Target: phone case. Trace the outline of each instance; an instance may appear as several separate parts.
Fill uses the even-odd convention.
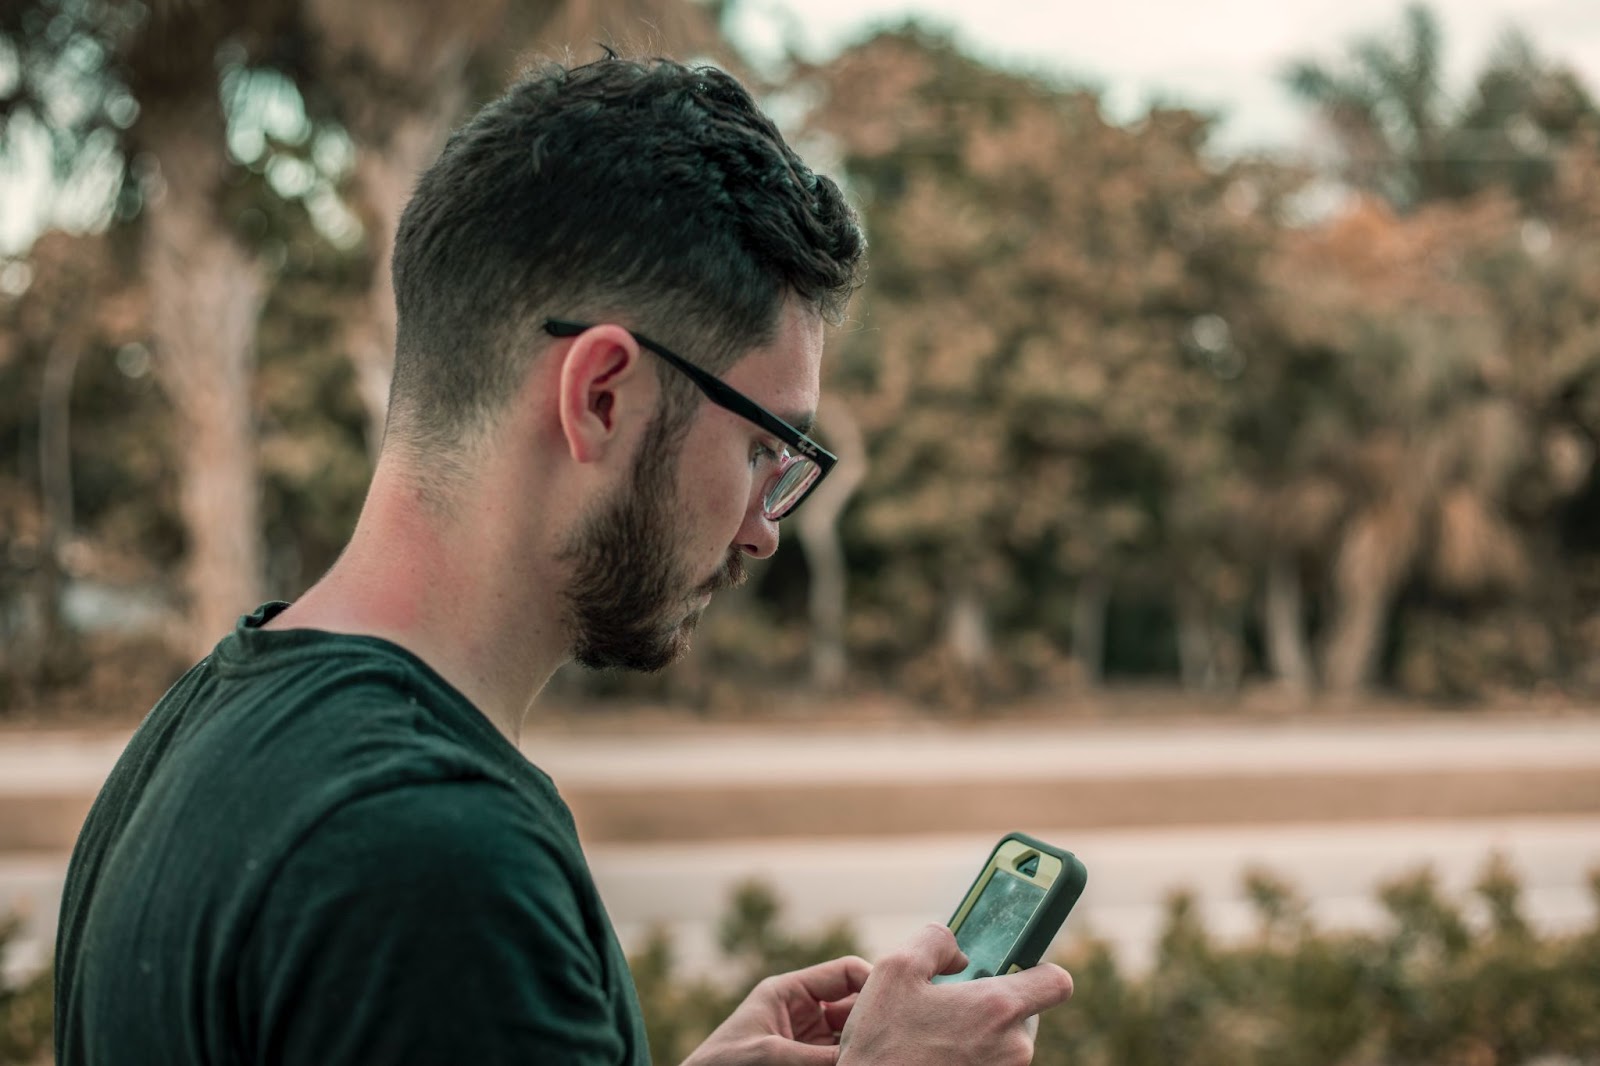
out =
[[[998,841],[959,904],[949,923],[953,928],[980,888],[1003,846],[1009,841],[1018,841],[1040,852],[1054,856],[1062,861],[1062,871],[1029,921],[1023,932],[996,972],[1003,974],[1037,965],[1084,890],[1087,879],[1087,869],[1074,854],[1020,832],[1009,832]]]

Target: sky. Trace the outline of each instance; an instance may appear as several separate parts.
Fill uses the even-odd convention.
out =
[[[1391,36],[1399,31],[1405,5],[1397,0],[742,0],[735,32],[743,45],[758,54],[772,54],[787,36],[817,59],[866,34],[874,24],[900,21],[910,15],[953,30],[968,49],[983,58],[1021,65],[1101,88],[1110,114],[1128,120],[1143,112],[1154,99],[1223,113],[1215,144],[1225,150],[1309,151],[1314,135],[1306,111],[1283,90],[1280,74],[1287,61],[1310,56],[1333,61],[1352,38],[1375,33]],[[1511,26],[1521,27],[1541,53],[1574,67],[1593,92],[1600,95],[1600,0],[1431,0],[1442,27],[1448,89],[1459,95],[1499,38]]]

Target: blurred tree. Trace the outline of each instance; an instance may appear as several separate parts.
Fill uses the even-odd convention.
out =
[[[380,437],[394,327],[387,271],[392,232],[413,180],[474,91],[497,81],[520,47],[562,9],[560,4],[487,1],[467,9],[400,3],[364,7],[294,0],[236,6],[129,0],[33,0],[0,10],[0,42],[18,67],[0,99],[0,130],[12,139],[46,136],[54,147],[59,179],[85,199],[116,205],[117,218],[137,218],[157,375],[172,402],[182,455],[181,504],[187,535],[188,624],[180,642],[197,655],[262,595],[264,569],[253,397],[258,322],[278,263],[264,262],[261,219],[276,212],[259,195],[304,200],[325,240],[339,210],[326,172],[341,170],[339,139],[358,139],[349,186],[367,230],[374,269],[365,309],[351,303],[344,314],[373,447]],[[565,33],[611,37],[660,13],[680,37],[660,43],[689,50],[716,39],[708,16],[682,0],[576,5],[566,14]],[[307,121],[302,87],[320,109]],[[286,109],[300,116],[286,127],[278,119]],[[329,126],[334,114],[351,128]]]
[[[1251,272],[1267,231],[1237,173],[1202,161],[1206,122],[1183,111],[1156,111],[1130,130],[1106,122],[1093,95],[986,68],[935,35],[910,27],[881,35],[798,77],[817,102],[807,129],[833,150],[862,205],[874,248],[872,273],[859,305],[860,328],[843,332],[829,370],[834,388],[850,398],[874,456],[859,508],[848,521],[854,547],[878,570],[854,631],[862,646],[909,658],[934,647],[923,667],[931,677],[995,677],[993,627],[1033,637],[1011,646],[1025,672],[1051,669],[1052,642],[1071,636],[1081,677],[1095,676],[1109,590],[1185,594],[1186,645],[1194,681],[1224,673],[1216,614],[1237,607],[1244,588],[1228,531],[1233,497],[1223,425],[1250,332]]]
[[[313,81],[301,89],[333,115],[356,145],[348,190],[362,223],[372,272],[365,306],[349,316],[344,342],[356,371],[359,394],[365,406],[369,453],[375,457],[381,443],[393,358],[395,314],[389,261],[400,216],[417,176],[436,156],[448,131],[464,112],[471,92],[470,66],[489,42],[519,39],[518,35],[502,35],[501,21],[512,4],[504,0],[445,5],[399,0],[382,4],[351,4],[328,0],[305,0],[307,59]],[[551,4],[523,4],[524,8],[548,9]]]
[[[281,3],[243,5],[157,3],[150,6],[131,0],[37,0],[5,7],[0,32],[18,61],[19,74],[5,103],[6,132],[14,137],[24,116],[51,134],[63,174],[99,169],[125,214],[141,213],[141,263],[156,347],[153,367],[172,403],[183,448],[180,501],[187,537],[188,627],[180,642],[201,655],[260,595],[261,556],[250,393],[255,331],[264,289],[259,262],[239,240],[223,207],[230,174],[215,64],[225,45],[265,47],[279,33],[286,11]]]
[[[1493,673],[1528,682],[1557,671],[1555,609],[1564,598],[1553,535],[1564,509],[1591,476],[1593,429],[1583,420],[1599,352],[1592,342],[1595,310],[1578,282],[1594,269],[1583,243],[1529,255],[1529,230],[1515,202],[1502,193],[1458,205],[1433,205],[1401,218],[1373,200],[1324,226],[1287,233],[1271,273],[1281,356],[1252,378],[1240,453],[1268,511],[1262,530],[1275,549],[1279,598],[1295,598],[1300,573],[1325,574],[1322,678],[1331,691],[1355,692],[1374,680],[1396,616],[1412,621],[1399,632],[1399,679],[1406,688],[1427,695],[1483,694],[1483,686],[1424,650],[1440,623],[1423,620],[1434,611],[1463,620],[1477,615],[1519,618],[1516,639],[1491,656],[1483,646],[1463,658],[1495,663]]]
[[[356,152],[348,192],[363,225],[372,270],[365,309],[350,317],[346,339],[368,420],[369,451],[375,456],[382,437],[393,358],[395,315],[390,267],[394,235],[417,175],[435,158],[452,126],[462,118],[472,100],[494,95],[529,50],[560,56],[584,52],[596,43],[613,43],[626,52],[727,58],[711,13],[689,0],[477,0],[467,4],[440,5],[418,0],[356,5],[336,0],[303,0],[308,52],[303,88],[318,111],[332,116],[354,141]]]
[[[1379,191],[1318,225],[1286,210],[1303,175],[1274,166],[1209,160],[1203,117],[1159,108],[1127,128],[1106,121],[1093,94],[987,67],[915,27],[877,36],[821,67],[798,64],[776,105],[812,115],[798,135],[806,155],[847,178],[871,229],[873,270],[852,322],[830,342],[823,428],[846,458],[870,455],[858,500],[842,467],[752,596],[707,620],[698,661],[663,691],[725,704],[709,678],[726,670],[792,677],[838,686],[849,654],[914,689],[959,700],[1124,671],[1177,670],[1190,687],[1227,689],[1251,668],[1258,636],[1264,669],[1296,690],[1354,691],[1383,680],[1428,697],[1478,695],[1564,678],[1600,684],[1600,144],[1591,97],[1577,78],[1508,37],[1458,108],[1437,88],[1438,26],[1415,8],[1399,41],[1362,44],[1317,84],[1368,101],[1346,115],[1384,163],[1349,176]],[[7,634],[51,633],[65,576],[153,573],[180,560],[175,514],[188,542],[192,602],[233,581],[191,638],[202,647],[255,595],[294,595],[332,559],[356,515],[381,421],[393,324],[387,277],[389,241],[410,180],[462,109],[495,87],[525,42],[556,53],[594,43],[718,56],[714,10],[681,0],[573,3],[485,0],[446,15],[403,2],[354,8],[312,0],[277,0],[245,10],[124,0],[34,0],[0,9],[0,65],[15,55],[17,77],[0,81],[0,120],[12,144],[47,136],[59,147],[61,202],[96,239],[51,236],[0,273],[0,430],[20,447],[0,481]]]
[[[1344,176],[1354,187],[1371,190],[1404,207],[1443,195],[1450,186],[1443,151],[1450,119],[1442,81],[1441,30],[1432,9],[1421,2],[1407,6],[1399,39],[1392,42],[1370,35],[1351,44],[1342,66],[1307,59],[1294,62],[1285,74],[1291,91],[1321,111],[1344,153]]]
[[[105,237],[75,237],[54,231],[37,240],[26,266],[27,288],[0,301],[0,332],[5,340],[0,366],[0,435],[15,442],[16,467],[0,471],[4,518],[0,530],[0,659],[11,682],[25,688],[58,684],[76,677],[87,665],[84,649],[65,616],[68,579],[123,578],[148,571],[145,558],[168,555],[171,529],[170,494],[162,491],[161,472],[170,465],[153,430],[165,412],[146,387],[148,334],[143,291],[129,282],[120,262],[130,250]],[[105,491],[121,481],[126,489]]]
[[[1575,74],[1540,58],[1524,36],[1511,32],[1490,57],[1463,106],[1452,106],[1440,84],[1440,29],[1427,7],[1413,6],[1400,41],[1366,39],[1353,44],[1343,70],[1304,60],[1289,71],[1291,87],[1328,116],[1344,156],[1344,178],[1417,216],[1398,221],[1366,203],[1318,235],[1291,236],[1282,263],[1289,348],[1341,377],[1354,366],[1384,367],[1392,384],[1354,378],[1319,404],[1289,404],[1285,409],[1331,417],[1325,447],[1313,444],[1316,417],[1291,419],[1297,439],[1322,459],[1293,447],[1273,452],[1302,469],[1284,483],[1319,515],[1307,539],[1288,536],[1297,509],[1284,509],[1283,541],[1299,554],[1335,530],[1324,666],[1330,688],[1351,691],[1373,678],[1391,614],[1405,615],[1398,649],[1399,680],[1410,691],[1435,695],[1482,694],[1499,681],[1526,685],[1558,671],[1563,594],[1552,536],[1564,507],[1587,485],[1596,436],[1580,412],[1593,370],[1592,309],[1573,283],[1588,274],[1584,209],[1575,205],[1571,175],[1593,166],[1597,109]],[[1279,608],[1288,612],[1293,565],[1275,566]],[[1471,619],[1491,604],[1499,623],[1485,627]],[[1320,341],[1305,332],[1309,316],[1321,316]],[[1355,461],[1339,476],[1339,451]],[[1340,426],[1339,407],[1357,421]]]
[[[1289,89],[1323,115],[1341,152],[1340,176],[1353,187],[1380,196],[1405,211],[1428,202],[1466,197],[1496,186],[1511,191],[1525,206],[1540,208],[1550,192],[1558,150],[1600,118],[1588,93],[1572,71],[1541,58],[1524,35],[1511,30],[1488,59],[1465,102],[1452,102],[1443,83],[1442,33],[1437,17],[1428,5],[1414,2],[1406,9],[1398,37],[1366,36],[1349,45],[1343,63],[1301,58],[1284,72]]]
[[[236,232],[224,202],[232,175],[215,62],[224,45],[274,36],[285,13],[278,4],[228,5],[162,3],[150,9],[149,23],[120,43],[126,85],[141,109],[131,132],[133,158],[145,152],[154,165],[143,206],[142,270],[149,291],[158,375],[172,400],[179,438],[184,441],[180,503],[188,535],[189,632],[182,644],[197,658],[262,598],[263,567],[254,414],[251,402],[258,318],[266,296],[262,264]]]
[[[1600,125],[1600,110],[1574,71],[1544,59],[1526,36],[1514,30],[1505,35],[1477,77],[1475,88],[1463,107],[1451,135],[1456,149],[1452,160],[1453,192],[1463,195],[1494,187],[1504,188],[1533,213],[1554,209],[1560,194],[1556,175],[1565,151],[1578,145]]]
[[[847,620],[847,562],[840,529],[841,515],[866,476],[868,467],[866,442],[848,405],[837,396],[823,395],[819,407],[819,431],[840,459],[833,473],[816,490],[793,520],[806,556],[808,575],[808,611],[810,627],[811,683],[821,692],[836,692],[844,685],[848,671],[846,632]]]

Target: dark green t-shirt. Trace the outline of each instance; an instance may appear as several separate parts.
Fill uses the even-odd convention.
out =
[[[635,987],[580,850],[570,813],[545,775],[532,765],[463,697],[411,653],[380,639],[258,628],[283,605],[269,605],[248,618],[159,702],[137,731],[92,809],[73,855],[65,890],[57,950],[57,1053],[60,1066],[111,1064],[258,1064],[517,1063],[649,1063]]]

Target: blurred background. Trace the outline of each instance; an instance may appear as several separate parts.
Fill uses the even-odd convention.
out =
[[[777,556],[707,614],[689,660],[657,676],[558,674],[523,746],[564,785],[629,948],[666,1062],[713,1022],[705,1010],[765,968],[850,946],[879,951],[951,909],[999,831],[1024,828],[1079,851],[1092,886],[1061,943],[1078,954],[1080,1004],[1050,1039],[1062,1062],[1600,1062],[1600,715],[1600,12],[1590,0],[1363,0],[1071,3],[1042,0],[476,0],[448,5],[412,0],[5,0],[0,5],[0,917],[0,1062],[38,1056],[55,900],[76,824],[134,724],[167,684],[260,601],[295,597],[330,564],[355,520],[382,428],[394,324],[386,259],[412,182],[456,123],[539,57],[591,59],[605,46],[716,63],[744,77],[810,163],[837,178],[861,210],[871,243],[869,281],[829,341],[819,433],[844,462],[792,524]]]

